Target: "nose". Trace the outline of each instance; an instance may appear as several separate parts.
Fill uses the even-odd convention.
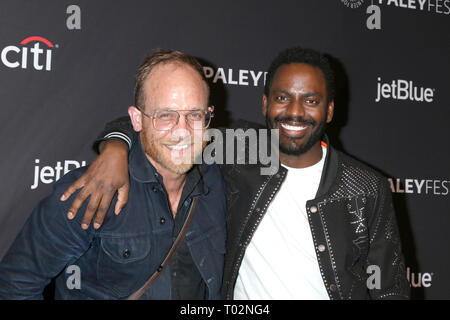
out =
[[[185,116],[180,114],[180,116],[178,120],[178,123],[172,128],[171,132],[171,136],[172,140],[182,141],[183,140],[190,136],[190,128],[187,122],[187,120]]]
[[[291,104],[288,106],[287,113],[289,116],[294,118],[297,117],[304,117],[305,113],[305,110],[302,101],[299,99],[294,99]]]
[[[189,124],[188,126],[186,115],[182,114],[179,114],[179,117],[177,125],[173,128],[176,129],[182,129],[189,130]]]

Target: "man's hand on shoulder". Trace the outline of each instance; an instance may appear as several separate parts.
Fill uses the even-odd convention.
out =
[[[112,200],[117,191],[118,195],[114,213],[118,215],[128,201],[129,187],[128,160],[128,148],[125,143],[115,140],[110,140],[103,142],[100,149],[101,153],[92,163],[86,172],[66,189],[60,199],[62,201],[66,201],[76,190],[81,189],[72,203],[67,215],[68,219],[73,219],[84,202],[89,196],[90,198],[82,223],[82,228],[87,230],[96,212],[96,217],[94,221],[94,228],[98,229],[103,222]]]

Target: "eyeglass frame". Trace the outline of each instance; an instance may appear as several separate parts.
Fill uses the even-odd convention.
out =
[[[207,126],[202,126],[201,130],[208,128],[211,122],[211,120],[214,116],[214,106],[212,105],[207,108],[207,110],[200,110],[196,109],[190,110],[186,110],[164,109],[158,109],[153,111],[153,115],[150,115],[145,112],[140,108],[137,109],[142,113],[142,114],[150,119],[152,119],[152,124],[155,130],[160,131],[169,131],[171,130],[178,125],[181,116],[185,117],[185,119],[188,114],[197,111],[203,111],[205,115],[209,112],[210,114],[210,118]],[[176,121],[174,125],[169,129],[160,130],[156,128],[155,121],[155,114],[159,111],[171,111],[176,112],[178,116]],[[185,120],[188,126],[190,128],[193,130],[197,130],[196,129],[191,127],[189,123],[189,121]],[[188,112],[185,114],[180,114],[180,110],[182,112]],[[208,109],[212,108],[212,110]]]

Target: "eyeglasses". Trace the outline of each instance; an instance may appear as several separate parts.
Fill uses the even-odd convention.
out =
[[[181,115],[183,115],[189,127],[194,130],[199,130],[204,129],[208,127],[214,114],[209,110],[187,110],[183,111],[171,110],[164,110],[160,109],[155,111],[152,115],[147,115],[144,111],[140,110],[143,114],[152,120],[153,125],[156,130],[161,131],[168,131],[173,129],[178,123]],[[180,112],[184,112],[184,114],[180,114]]]

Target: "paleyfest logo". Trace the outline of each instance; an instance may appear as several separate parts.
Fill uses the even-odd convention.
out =
[[[375,0],[371,0],[366,9],[366,13],[368,16],[366,22],[366,27],[370,30],[377,30],[381,29],[381,6],[394,7],[398,8],[432,13],[435,14],[450,15],[450,0]],[[364,2],[364,0],[340,0],[347,7],[353,9],[359,8]]]
[[[371,5],[369,5],[366,9],[366,13],[370,15],[367,19],[366,23],[366,27],[370,30],[382,29],[381,28],[381,11],[379,6],[373,4],[373,0]],[[342,3],[349,8],[354,9],[359,8],[364,2],[364,0],[341,0]]]
[[[364,0],[341,0],[342,3],[348,7],[353,9],[356,8],[360,7],[363,4]]]

